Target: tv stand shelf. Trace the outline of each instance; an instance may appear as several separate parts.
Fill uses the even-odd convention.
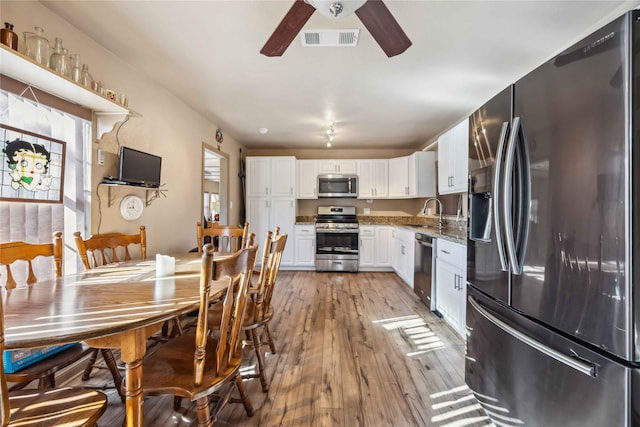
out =
[[[132,185],[117,183],[102,182],[98,185],[107,187],[108,191],[108,197],[107,206],[109,207],[113,206],[116,198],[112,197],[111,190],[112,187],[123,187],[136,189],[145,191],[145,206],[149,206],[154,200],[160,197],[166,197],[166,192],[169,191],[165,189],[153,188],[149,188],[141,186]]]

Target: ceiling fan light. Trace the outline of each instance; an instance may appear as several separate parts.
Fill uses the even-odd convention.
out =
[[[366,0],[306,0],[306,2],[315,8],[319,13],[328,18],[335,19],[341,19],[347,17],[352,14],[366,2]]]

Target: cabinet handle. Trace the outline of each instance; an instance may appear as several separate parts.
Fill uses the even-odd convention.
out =
[[[401,247],[401,254],[404,255],[405,255],[405,247],[403,244]]]
[[[293,187],[291,187],[290,190],[290,195],[293,195]]]
[[[450,252],[445,250],[442,250],[440,251],[446,254],[450,254]]]
[[[268,196],[269,192],[269,188],[267,187],[265,187],[265,194],[267,194]]]
[[[409,187],[407,187],[409,186],[405,187],[405,192],[407,196],[409,193]]]

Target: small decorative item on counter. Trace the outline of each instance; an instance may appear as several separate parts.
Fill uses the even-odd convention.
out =
[[[90,89],[92,89],[93,85],[93,79],[89,71],[87,63],[82,65],[81,79],[81,83],[86,87]]]
[[[34,27],[35,32],[29,35],[28,36],[26,42],[27,47],[26,50],[26,55],[43,66],[48,67],[50,56],[50,46],[48,40],[44,36],[44,30],[39,27]]]
[[[14,50],[18,51],[18,36],[13,30],[14,25],[5,21],[5,28],[0,29],[0,42]]]
[[[128,105],[128,100],[125,93],[121,93],[119,98],[119,102],[121,106],[127,107]]]
[[[71,76],[72,80],[73,80],[78,83],[81,83],[82,75],[80,56],[79,54],[73,54],[70,56],[72,63]]]
[[[106,96],[106,90],[104,86],[104,82],[102,81],[98,81],[97,84],[97,89],[96,91],[102,96]]]
[[[108,89],[106,91],[106,95],[108,99],[115,102],[116,100],[116,92]]]

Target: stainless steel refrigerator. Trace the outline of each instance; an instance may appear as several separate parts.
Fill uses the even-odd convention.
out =
[[[469,200],[470,217],[467,256],[468,300],[465,380],[496,425],[557,426],[623,426],[640,427],[640,122],[640,14],[633,10],[548,61],[494,97],[470,117]]]

